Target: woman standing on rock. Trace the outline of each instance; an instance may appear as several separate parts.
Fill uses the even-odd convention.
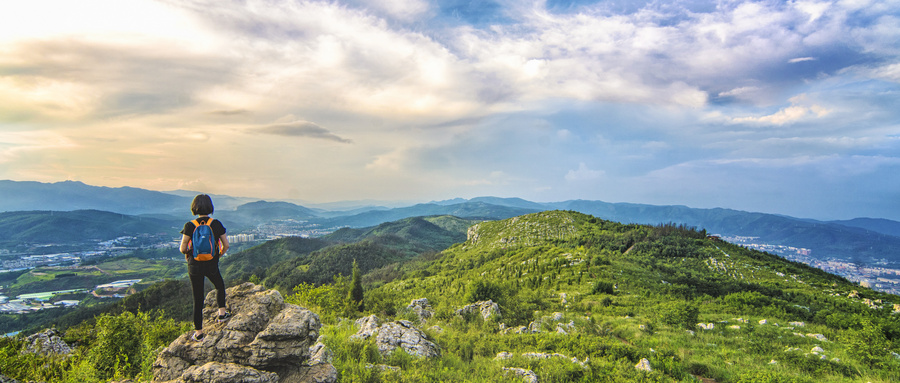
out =
[[[191,283],[193,295],[193,317],[195,329],[192,339],[196,341],[202,340],[204,336],[202,329],[202,313],[205,294],[204,287],[204,278],[208,278],[217,290],[218,315],[217,320],[222,322],[230,318],[231,314],[226,311],[226,299],[225,284],[218,267],[218,262],[221,255],[226,253],[229,246],[224,225],[219,221],[210,217],[214,210],[210,195],[200,194],[193,199],[191,206],[192,214],[200,217],[185,224],[181,233],[183,234],[179,250],[184,254],[188,264],[188,271]]]

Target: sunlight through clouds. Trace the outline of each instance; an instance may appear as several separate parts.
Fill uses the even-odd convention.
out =
[[[900,147],[896,139],[900,85],[900,3],[864,0],[767,2],[747,1],[597,2],[473,2],[463,5],[429,1],[107,0],[0,1],[0,178],[51,181],[70,177],[90,184],[172,189],[171,184],[216,186],[223,193],[281,199],[288,189],[293,197],[320,201],[330,199],[444,199],[479,193],[541,200],[639,198],[631,201],[733,207],[725,197],[705,192],[704,175],[711,174],[742,187],[730,188],[734,205],[749,200],[761,207],[769,189],[794,198],[829,201],[834,179],[822,172],[796,177],[811,167],[797,158],[826,158],[837,169],[866,164],[869,171],[853,175],[877,196],[891,193],[875,179],[893,176]],[[223,153],[210,171],[183,160],[184,154],[202,150]],[[745,164],[749,157],[786,164],[770,174]],[[822,194],[810,198],[799,191],[813,188]]]

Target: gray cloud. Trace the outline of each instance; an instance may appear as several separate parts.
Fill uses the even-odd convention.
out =
[[[254,131],[267,134],[284,136],[289,137],[304,137],[322,139],[343,143],[352,143],[352,140],[341,137],[314,123],[306,121],[294,121],[294,122],[274,124],[261,127],[254,129]]]

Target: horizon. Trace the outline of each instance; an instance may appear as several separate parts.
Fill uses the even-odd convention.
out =
[[[0,2],[0,179],[45,182],[76,180],[90,185],[155,190],[202,190],[206,193],[285,201],[432,201],[489,196],[547,202],[575,200],[730,209],[826,220],[866,217],[900,219],[900,52],[895,44],[900,38],[900,3],[868,0],[789,2],[687,0],[663,2],[608,0],[482,1],[269,1],[38,0]]]
[[[774,212],[744,210],[721,206],[706,208],[692,206],[684,204],[670,204],[664,205],[641,203],[641,202],[576,199],[548,201],[539,201],[531,200],[520,197],[504,197],[485,195],[467,198],[459,197],[444,199],[435,199],[414,201],[410,200],[379,200],[373,199],[351,200],[339,200],[323,202],[289,199],[263,198],[251,196],[242,196],[181,189],[175,190],[157,190],[138,188],[139,189],[190,198],[194,194],[210,194],[214,201],[218,197],[224,197],[247,200],[251,203],[258,202],[285,202],[297,205],[302,207],[334,212],[351,210],[363,208],[383,208],[392,209],[409,207],[420,204],[440,204],[460,200],[467,202],[477,199],[516,199],[526,202],[540,204],[551,204],[582,201],[618,204],[644,205],[662,207],[684,207],[690,209],[721,209],[739,211],[747,213],[758,213],[775,215],[804,220],[808,219],[826,222],[831,221],[846,221],[857,219],[888,220],[900,223],[900,219],[883,216],[861,216],[828,218],[824,217],[796,216]],[[35,182],[47,185],[62,183],[78,183],[89,187],[112,188],[137,188],[132,186],[122,186],[116,187],[93,185],[77,180],[68,180],[51,183],[43,183],[39,181],[28,181],[0,180],[0,182]]]

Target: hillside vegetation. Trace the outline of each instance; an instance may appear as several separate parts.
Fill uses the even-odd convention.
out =
[[[506,368],[530,369],[539,382],[900,382],[900,297],[864,289],[836,276],[772,255],[735,246],[707,236],[705,231],[674,224],[653,226],[617,223],[570,211],[548,211],[488,222],[465,222],[449,217],[410,219],[366,229],[344,229],[320,240],[282,239],[228,257],[221,265],[259,262],[271,265],[247,277],[287,293],[287,300],[315,310],[324,322],[321,339],[332,351],[341,382],[523,382]],[[0,371],[20,380],[85,381],[146,377],[146,367],[154,349],[188,328],[160,312],[164,294],[184,294],[178,282],[139,299],[141,310],[108,312],[68,329],[66,339],[80,344],[74,357],[54,361],[10,352],[21,344],[6,339],[0,346]],[[350,339],[357,330],[353,320],[373,313],[383,320],[410,319],[441,347],[442,357],[421,359],[396,351],[387,357],[379,353],[373,339]],[[501,313],[485,318],[478,314],[456,313],[464,305],[489,300],[498,304]],[[104,332],[101,323],[119,323],[120,337],[142,336],[131,349],[109,347],[117,333]],[[407,307],[412,299],[427,298],[435,315],[423,320]],[[363,301],[356,301],[351,277],[354,260],[363,274]],[[369,364],[399,367],[399,373],[387,368],[368,368]],[[108,366],[103,360],[120,360],[122,365]],[[649,365],[651,372],[636,369],[639,364]],[[442,249],[433,247],[447,242],[454,244]]]
[[[467,241],[445,250],[441,257],[402,277],[366,291],[364,308],[381,316],[415,319],[405,308],[413,298],[428,298],[436,314],[423,325],[445,351],[441,360],[412,360],[372,357],[355,341],[344,340],[355,331],[349,322],[337,319],[348,311],[329,316],[328,307],[322,307],[324,318],[334,320],[325,330],[326,342],[335,350],[344,381],[495,381],[503,375],[502,366],[532,369],[541,382],[590,381],[697,381],[710,378],[718,382],[900,382],[900,363],[896,355],[900,338],[900,315],[893,313],[898,297],[860,288],[839,277],[770,254],[749,250],[706,237],[705,232],[674,225],[651,226],[618,224],[578,213],[555,211],[478,224],[470,229]],[[462,305],[488,299],[498,303],[503,316],[486,320],[454,313]],[[374,374],[360,366],[365,363],[390,363],[403,369],[402,377]],[[302,301],[316,305],[316,292],[308,288],[297,292]],[[654,371],[639,371],[634,366],[646,358]],[[511,359],[495,360],[501,351],[513,355]],[[541,358],[529,353],[566,356]]]

